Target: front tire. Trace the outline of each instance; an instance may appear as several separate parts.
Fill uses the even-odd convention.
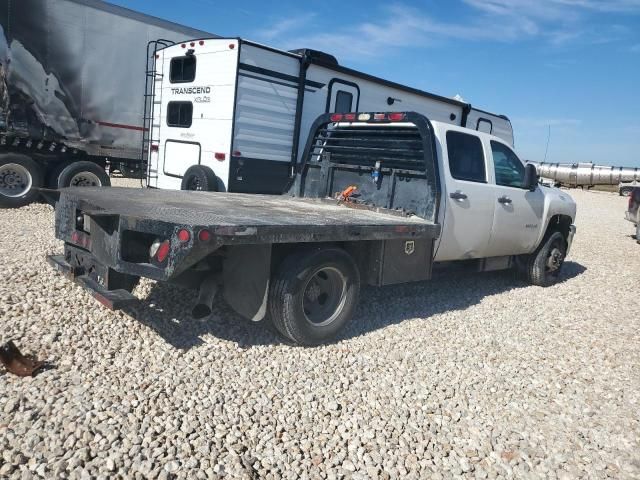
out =
[[[529,256],[527,260],[525,272],[528,281],[533,285],[548,287],[558,282],[567,252],[567,242],[562,232],[554,231],[541,244],[534,253]]]
[[[58,189],[69,187],[107,187],[111,185],[109,177],[103,168],[98,164],[88,161],[80,161],[71,163],[64,168],[59,175],[57,185]]]
[[[36,200],[38,196],[38,188],[42,187],[44,177],[42,168],[31,158],[24,155],[14,154],[7,154],[5,155],[0,155],[0,207],[5,208],[18,208],[26,205]]]
[[[284,336],[301,345],[317,345],[332,340],[352,317],[358,301],[360,286],[360,276],[357,266],[350,255],[340,248],[325,248],[308,251],[303,251],[292,254],[280,265],[270,284],[268,302],[270,319],[277,330]]]

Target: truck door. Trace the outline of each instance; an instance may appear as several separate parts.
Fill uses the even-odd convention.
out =
[[[515,255],[532,252],[540,231],[544,226],[543,218],[544,212],[544,195],[539,186],[533,193],[523,187],[525,169],[524,165],[512,150],[506,144],[493,140],[487,142],[492,154],[492,158],[494,182],[490,187],[492,191],[494,214],[491,238],[487,252],[487,256]]]
[[[452,129],[446,131],[441,127],[440,133],[443,168],[442,176],[445,186],[445,196],[443,200],[444,214],[440,216],[443,230],[434,260],[439,261],[480,258],[484,257],[488,246],[494,213],[491,189],[487,182],[487,164],[482,142],[479,136]]]
[[[359,103],[359,88],[357,84],[339,79],[332,79],[329,84],[329,91],[326,112],[337,113],[345,113],[358,111]]]

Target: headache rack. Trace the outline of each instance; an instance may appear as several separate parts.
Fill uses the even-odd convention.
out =
[[[432,127],[428,119],[422,115],[413,112],[391,113],[361,113],[325,114],[317,119],[312,128],[292,194],[303,197],[336,197],[350,187],[357,187],[349,197],[350,203],[390,209],[408,215],[415,215],[435,222],[440,191],[436,152]]]

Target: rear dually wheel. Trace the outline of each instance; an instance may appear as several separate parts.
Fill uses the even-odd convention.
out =
[[[306,345],[316,345],[330,341],[344,328],[353,315],[358,301],[360,286],[360,277],[358,269],[351,256],[340,248],[322,248],[293,253],[281,264],[271,281],[268,300],[270,318],[273,324],[281,334],[299,344]]]

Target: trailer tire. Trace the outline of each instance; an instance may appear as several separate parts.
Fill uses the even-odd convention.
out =
[[[52,166],[47,173],[46,178],[46,184],[48,188],[57,189],[58,187],[58,182],[61,172],[71,163],[68,161],[61,161]]]
[[[270,283],[268,302],[270,320],[279,332],[296,343],[303,345],[317,345],[332,340],[351,318],[358,302],[360,286],[360,277],[357,265],[349,254],[340,248],[323,248],[319,249],[299,251],[288,256],[278,268]]]
[[[566,255],[567,249],[567,243],[565,237],[561,232],[555,230],[546,236],[534,253],[528,256],[525,266],[525,274],[530,284],[545,287],[553,285],[558,281]]]
[[[29,204],[36,200],[39,194],[37,189],[42,187],[44,174],[42,167],[28,156],[15,154],[0,155],[0,208],[18,208]]]
[[[103,168],[99,165],[93,162],[87,161],[77,161],[69,164],[59,173],[57,185],[58,189],[69,187],[85,187],[89,186],[100,187],[107,187],[111,185],[109,177]]]
[[[218,192],[218,180],[212,169],[206,166],[200,165],[193,165],[186,170],[181,183],[181,190],[213,191]]]

